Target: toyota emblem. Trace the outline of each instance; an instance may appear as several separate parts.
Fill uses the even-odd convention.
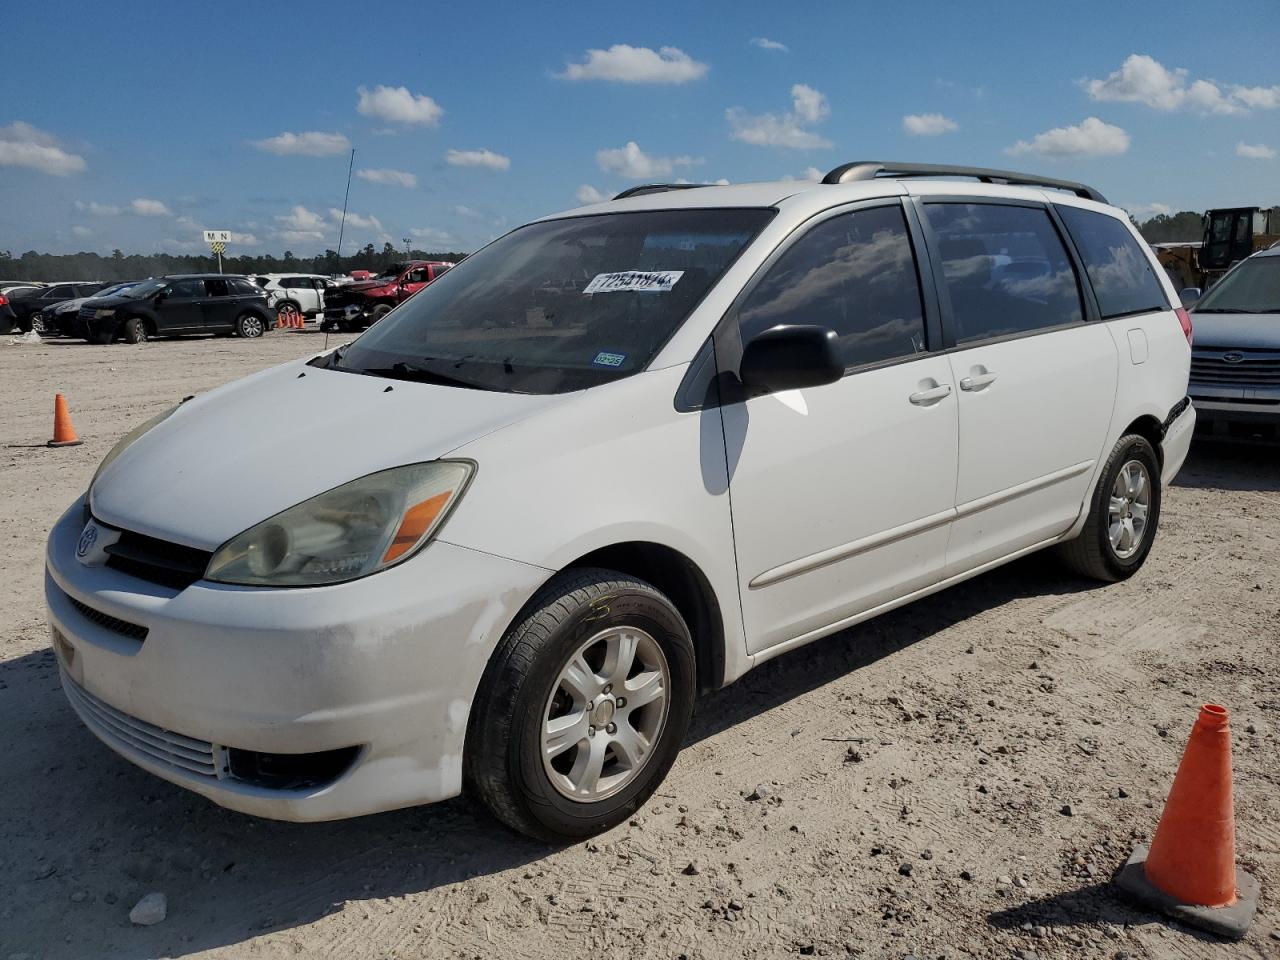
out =
[[[1233,364],[1242,362],[1245,358],[1244,354],[1240,352],[1228,352],[1223,355],[1222,359],[1224,362]]]
[[[99,531],[97,525],[91,520],[84,529],[78,541],[76,552],[77,557],[83,560],[89,554],[97,540]]]

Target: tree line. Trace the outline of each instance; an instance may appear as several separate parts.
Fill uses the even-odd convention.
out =
[[[94,280],[111,282],[182,273],[216,272],[218,263],[214,256],[159,253],[127,255],[117,248],[108,257],[92,252],[58,255],[29,251],[16,258],[8,251],[0,251],[0,280]],[[386,242],[380,251],[371,243],[349,256],[340,257],[332,248],[314,257],[297,257],[287,249],[281,258],[267,254],[223,257],[223,272],[233,274],[289,273],[346,274],[354,270],[368,270],[376,274],[405,259],[458,261],[466,255],[461,252],[432,252],[414,249],[407,253]],[[1172,214],[1160,214],[1139,224],[1140,233],[1150,243],[1202,240],[1202,213],[1189,211]]]
[[[116,248],[108,257],[95,252],[68,254],[50,254],[28,251],[16,257],[9,251],[0,250],[0,280],[87,281],[112,282],[175,274],[217,272],[217,260],[215,256],[160,253],[127,255]],[[347,274],[354,270],[368,270],[377,275],[396,263],[411,259],[457,262],[466,255],[462,252],[438,252],[396,249],[389,241],[379,250],[371,243],[351,255],[339,257],[331,248],[314,257],[298,257],[287,249],[281,257],[265,254],[222,257],[223,272],[229,274],[300,273],[328,274]]]

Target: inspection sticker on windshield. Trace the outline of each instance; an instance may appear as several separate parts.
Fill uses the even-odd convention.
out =
[[[624,354],[605,352],[599,352],[592,361],[593,364],[602,366],[613,367],[620,367],[626,359],[626,355]]]
[[[636,291],[641,292],[669,292],[682,276],[684,271],[625,271],[621,272],[597,274],[581,292],[587,294]]]

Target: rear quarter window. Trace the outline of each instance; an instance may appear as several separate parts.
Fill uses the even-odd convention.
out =
[[[1123,223],[1114,217],[1070,206],[1057,206],[1058,210],[1084,262],[1103,319],[1170,309],[1165,293],[1154,272],[1149,258],[1133,235]]]

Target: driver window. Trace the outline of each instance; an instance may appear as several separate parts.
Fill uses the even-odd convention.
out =
[[[782,254],[743,302],[738,317],[743,344],[759,333],[781,324],[828,326],[836,332],[843,361],[848,368],[909,356],[925,350],[925,329],[919,281],[907,226],[901,207],[896,204],[859,210],[830,218],[814,227]]]
[[[204,281],[199,279],[184,279],[173,281],[170,285],[167,292],[169,297],[181,299],[189,299],[205,296]]]
[[[427,280],[427,270],[423,268],[412,270],[406,279],[406,283],[425,283]]]

